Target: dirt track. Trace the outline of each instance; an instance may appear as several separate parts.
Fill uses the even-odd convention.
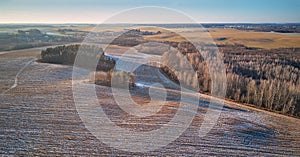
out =
[[[208,135],[202,138],[198,137],[198,130],[201,124],[207,106],[205,101],[201,102],[197,114],[189,128],[176,140],[163,148],[151,152],[141,153],[133,153],[117,150],[104,144],[96,138],[86,129],[77,112],[74,104],[71,80],[72,68],[68,66],[46,64],[33,62],[29,64],[18,76],[18,81],[16,86],[5,93],[0,95],[0,124],[0,154],[5,155],[48,156],[92,155],[103,156],[107,155],[112,156],[122,155],[126,156],[131,155],[151,155],[156,156],[160,155],[181,156],[201,156],[205,155],[218,156],[242,156],[246,155],[267,156],[300,156],[300,120],[267,112],[252,109],[232,104],[224,107],[218,122]],[[96,89],[100,104],[104,109],[107,115],[119,126],[133,129],[135,131],[147,131],[159,128],[162,125],[166,124],[174,114],[177,107],[176,101],[171,101],[155,116],[143,118],[137,118],[129,115],[122,111],[116,104],[113,99],[110,88],[97,85]],[[0,67],[1,71],[0,80],[1,84],[0,89],[0,94],[14,85],[16,76],[20,70],[33,58],[31,55],[23,56],[15,52],[15,55],[7,54],[0,55]],[[141,104],[150,100],[141,96],[135,94],[135,100]]]

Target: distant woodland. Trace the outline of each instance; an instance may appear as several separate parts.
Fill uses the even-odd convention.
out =
[[[29,29],[27,30],[18,30],[17,32],[13,33],[1,33],[0,31],[0,51],[13,50],[14,50],[37,47],[54,45],[70,43],[79,42],[83,40],[83,34],[85,33],[79,32],[74,32],[73,34],[69,35],[61,35],[49,34],[45,33],[38,29]]]

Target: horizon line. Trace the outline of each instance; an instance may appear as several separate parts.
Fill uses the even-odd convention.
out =
[[[104,24],[102,25],[111,24],[126,24],[130,25],[153,24],[300,24],[300,22],[205,22],[187,23],[183,22],[169,23],[128,23],[124,22],[118,23],[101,23],[83,22],[48,22],[11,22],[0,22],[0,25],[9,24],[37,24],[44,25],[51,24],[55,25],[55,24],[59,25],[68,24],[76,24],[78,25],[83,24],[81,25],[87,24],[91,25],[91,24],[95,25],[99,25]]]

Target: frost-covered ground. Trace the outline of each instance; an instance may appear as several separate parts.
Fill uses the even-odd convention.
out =
[[[0,94],[0,146],[0,155],[53,156],[59,155],[68,156],[73,155],[122,156],[134,155],[141,156],[147,155],[154,156],[201,156],[205,155],[216,156],[300,156],[300,120],[293,118],[254,109],[233,104],[226,104],[217,123],[208,135],[201,138],[197,134],[207,107],[205,100],[200,105],[197,113],[190,127],[177,139],[168,145],[164,147],[154,151],[143,153],[132,153],[118,150],[110,147],[104,144],[90,133],[81,120],[76,110],[73,99],[71,77],[72,79],[72,67],[67,66],[30,62],[33,57],[29,56],[15,57],[20,55],[14,55],[2,54],[0,57]],[[101,105],[110,119],[119,126],[126,128],[130,128],[134,131],[146,131],[157,129],[162,125],[165,125],[174,115],[178,105],[176,97],[176,93],[170,94],[169,100],[157,115],[143,118],[134,117],[121,110],[115,102],[109,87],[100,86],[96,86],[96,91]],[[146,88],[140,87],[131,91],[135,101],[142,104],[150,100],[142,94],[147,92]],[[17,77],[17,86],[4,93],[2,93],[15,84],[16,76],[18,73],[27,63],[28,65]],[[146,74],[139,77],[140,81],[146,77],[150,75]]]

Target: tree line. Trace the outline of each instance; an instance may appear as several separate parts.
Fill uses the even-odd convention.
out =
[[[52,48],[47,48],[46,50],[42,50],[41,54],[41,58],[40,60],[41,62],[58,64],[62,64],[73,65],[75,61],[75,59],[79,51],[81,56],[83,55],[86,62],[89,62],[89,60],[94,60],[99,54],[100,56],[96,69],[102,71],[108,71],[114,68],[116,63],[114,59],[110,57],[105,55],[102,48],[94,45],[84,45],[74,44],[76,45],[71,45],[65,46],[65,45]]]
[[[74,65],[75,60],[77,55],[84,56],[84,62],[92,62],[100,53],[100,56],[96,67],[95,72],[91,72],[89,76],[91,82],[95,83],[100,85],[111,86],[111,79],[115,79],[119,86],[122,87],[125,85],[129,85],[129,87],[135,87],[135,78],[134,74],[122,71],[115,71],[114,69],[116,64],[116,60],[109,56],[105,55],[102,48],[94,45],[81,45],[75,44],[77,45],[71,45],[65,46],[65,45],[52,48],[48,48],[41,52],[41,57],[40,61],[47,63],[59,64]],[[81,64],[78,62],[77,66]]]
[[[226,98],[243,103],[251,104],[261,108],[263,108],[281,113],[300,117],[300,49],[294,48],[270,49],[272,50],[250,48],[240,45],[220,45],[219,50],[223,56],[226,68],[227,80],[227,87]],[[212,49],[210,50],[209,46],[200,50],[206,52],[201,54],[191,43],[185,42],[180,43],[174,42],[164,42],[175,48],[181,53],[184,54],[197,72],[199,92],[208,94],[211,93],[211,87],[212,83],[209,73],[209,69],[203,55],[204,54],[208,55]],[[161,70],[177,83],[179,77],[176,71],[171,71],[167,66],[162,66]],[[185,79],[190,78],[189,74],[185,74]],[[168,62],[168,57],[166,57],[164,62]]]

